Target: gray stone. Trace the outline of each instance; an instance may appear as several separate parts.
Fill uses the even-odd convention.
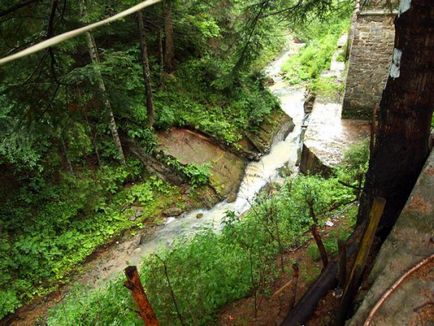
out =
[[[134,206],[130,208],[133,210],[133,214],[128,218],[132,221],[134,221],[139,217],[143,215],[143,208],[138,206]]]
[[[173,208],[169,208],[163,211],[163,215],[167,217],[171,217],[171,216],[175,217],[180,216],[183,212],[183,210],[177,207],[171,207]]]

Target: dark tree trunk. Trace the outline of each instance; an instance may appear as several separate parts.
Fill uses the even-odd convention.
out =
[[[164,8],[164,21],[165,43],[165,48],[164,65],[165,71],[171,73],[174,69],[174,35],[173,28],[172,7],[171,0],[164,0],[163,4]]]
[[[325,269],[327,267],[328,263],[328,255],[320,235],[316,224],[313,224],[311,228],[311,232],[312,234],[319,251],[320,255],[323,265],[323,269]]]
[[[145,91],[147,111],[148,123],[148,127],[152,128],[154,123],[155,117],[153,99],[151,80],[151,75],[149,63],[147,45],[146,41],[146,37],[143,20],[143,16],[141,10],[137,14],[139,32],[140,36],[140,43],[142,59],[143,76]]]
[[[160,67],[160,78],[161,80],[161,76],[164,71],[164,47],[163,43],[164,36],[163,38],[164,33],[162,28],[160,27],[159,31],[158,32],[158,52]]]
[[[394,57],[389,77],[381,100],[379,122],[374,150],[371,157],[366,183],[366,191],[362,198],[358,219],[359,223],[367,218],[374,196],[384,197],[387,201],[381,224],[385,236],[389,232],[405,204],[429,153],[429,144],[430,126],[434,103],[434,2],[430,0],[414,0],[409,3],[395,21],[396,31]]]

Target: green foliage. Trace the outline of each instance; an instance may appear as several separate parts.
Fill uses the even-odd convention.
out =
[[[293,56],[284,64],[282,69],[285,74],[288,81],[292,84],[298,84],[313,81],[320,77],[321,72],[329,68],[332,56],[336,50],[338,38],[349,29],[349,20],[350,12],[338,12],[324,20],[318,20],[310,21],[308,25],[304,25],[304,29],[299,28],[295,31],[297,36],[306,41],[306,45],[300,52]]]
[[[228,66],[223,62],[216,61],[211,58],[203,58],[199,60],[188,61],[178,67],[177,76],[165,81],[165,88],[155,94],[155,104],[158,109],[156,119],[156,128],[166,129],[173,126],[184,127],[190,127],[207,133],[230,144],[235,143],[240,140],[245,131],[253,129],[263,122],[273,109],[278,108],[278,101],[263,87],[263,75],[242,75],[240,85],[234,85],[231,91],[225,90],[225,77]]]
[[[280,267],[275,257],[283,250],[297,245],[306,240],[306,232],[310,223],[306,211],[305,196],[316,195],[315,208],[321,221],[326,218],[320,213],[345,203],[354,196],[344,187],[340,186],[336,179],[325,180],[319,177],[310,177],[298,176],[285,184],[273,198],[265,194],[260,197],[248,214],[241,219],[232,212],[228,212],[223,231],[218,234],[208,229],[204,229],[192,239],[179,240],[171,249],[162,251],[145,259],[142,265],[141,276],[148,296],[162,324],[175,325],[180,323],[175,309],[170,287],[165,272],[166,268],[171,286],[184,324],[194,325],[214,324],[217,311],[222,305],[257,291],[262,295],[267,295],[267,290],[277,275]],[[123,324],[139,324],[138,317],[128,312],[134,307],[129,299],[130,294],[122,286],[122,277],[106,289],[85,292],[81,291],[68,299],[65,304],[51,310],[48,325],[85,324],[104,324],[108,323]]]
[[[210,164],[196,165],[198,164],[182,164],[176,159],[172,157],[166,157],[164,160],[167,165],[173,168],[185,177],[190,183],[194,187],[209,184],[210,170]]]
[[[66,281],[69,272],[98,247],[124,230],[134,227],[142,227],[143,220],[153,216],[175,199],[178,190],[155,177],[140,180],[140,167],[136,164],[131,164],[127,167],[113,168],[105,165],[94,175],[83,175],[78,178],[65,175],[58,186],[39,184],[38,194],[31,193],[37,188],[23,190],[18,198],[13,199],[28,202],[28,209],[24,209],[11,202],[1,209],[0,218],[3,229],[9,236],[0,242],[1,251],[0,260],[0,287],[2,302],[0,313],[2,317],[20,304],[37,294],[43,294],[60,281]],[[142,217],[133,221],[129,218],[136,213],[129,208],[133,205],[143,207]],[[44,200],[44,206],[40,206],[39,200]],[[132,186],[123,188],[128,182]]]
[[[1,233],[0,246],[0,318],[34,296],[47,292],[61,282],[66,282],[69,273],[99,246],[128,229],[142,226],[142,222],[176,199],[177,189],[152,176],[143,177],[140,164],[130,159],[126,168],[112,164],[118,155],[108,123],[110,118],[104,102],[109,101],[121,136],[132,138],[151,154],[157,146],[155,131],[146,127],[148,121],[145,100],[136,20],[132,17],[92,32],[101,60],[97,68],[101,71],[107,94],[100,91],[95,68],[88,55],[84,36],[75,38],[59,45],[47,52],[41,52],[3,67],[0,73],[0,155],[1,177],[14,180],[17,189],[1,199],[0,214]],[[257,24],[251,25],[259,8],[256,1],[235,1],[226,3],[190,1],[172,1],[175,32],[176,70],[170,74],[161,73],[158,33],[163,28],[160,7],[154,6],[144,11],[156,114],[156,130],[184,126],[205,132],[229,144],[236,144],[245,132],[256,129],[279,104],[265,88],[262,74],[256,72],[280,50],[283,44],[283,24],[276,15],[266,15]],[[228,269],[228,280],[219,294],[215,283],[212,288],[204,283],[210,280],[216,282],[217,274],[210,274],[208,280],[195,276],[199,286],[210,290],[211,296],[203,305],[206,320],[220,304],[245,292],[253,286],[245,284],[236,290],[234,273],[242,271],[230,268],[239,252],[244,269],[247,262],[256,280],[261,263],[268,262],[274,247],[265,246],[254,267],[251,263],[252,255],[245,255],[245,242],[229,243],[229,236],[215,237],[208,235],[198,242],[220,257],[220,263]],[[0,50],[1,56],[46,39],[48,17],[47,7],[38,2],[3,17]],[[65,312],[61,324],[70,324],[75,319],[79,325],[91,320],[96,324],[137,324],[136,315],[127,309],[120,312],[124,301],[114,299],[121,294],[127,297],[119,282],[110,291],[102,292],[81,303],[88,308],[88,316],[77,317],[83,310],[74,308]],[[87,22],[93,22],[134,5],[134,1],[97,1],[87,1],[86,15],[82,18],[80,2],[59,3],[58,10],[54,11],[53,34],[59,34]],[[204,185],[209,179],[209,166],[180,165],[172,160],[172,165],[191,180],[193,186]],[[250,248],[258,248],[269,240],[262,230],[256,241],[254,222],[245,222],[252,229],[246,235]],[[131,221],[132,205],[144,206],[141,219]],[[167,257],[169,264],[182,263],[179,268],[186,272],[187,259],[173,254],[173,262]],[[201,257],[201,250],[197,249],[196,260],[204,259],[204,268],[211,268],[212,256]],[[294,234],[302,225],[279,222]],[[234,256],[230,259],[223,250],[211,249],[212,244],[219,245]],[[6,0],[1,3],[6,8],[14,5],[14,1]],[[268,13],[277,9],[274,5],[266,9]],[[25,25],[21,13],[31,10],[26,15]],[[157,270],[162,266],[151,263],[151,267]]]
[[[359,143],[350,146],[350,148],[345,152],[344,156],[344,160],[336,170],[336,175],[339,179],[345,183],[357,188],[362,186],[369,164],[369,158],[370,154],[369,147],[369,139],[365,139],[365,140]]]
[[[310,88],[313,92],[315,94],[322,97],[332,99],[337,99],[344,93],[345,85],[341,82],[332,77],[321,77],[314,79],[311,83]]]

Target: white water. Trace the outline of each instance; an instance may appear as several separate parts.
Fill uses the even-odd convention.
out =
[[[271,92],[279,98],[282,110],[292,118],[295,125],[294,130],[283,140],[274,143],[269,154],[265,155],[257,162],[250,163],[247,167],[236,200],[231,203],[224,201],[219,203],[209,210],[203,209],[195,210],[176,218],[168,218],[165,225],[154,234],[152,238],[141,245],[139,250],[132,252],[131,262],[139,263],[144,255],[154,252],[159,248],[170,246],[175,240],[190,237],[205,227],[211,227],[217,231],[221,229],[221,225],[227,211],[233,211],[239,214],[246,212],[251,206],[260,190],[268,183],[279,179],[278,170],[284,166],[295,167],[297,160],[297,153],[302,122],[304,115],[303,105],[304,101],[304,90],[290,87],[280,75],[281,66],[293,52],[294,48],[283,54],[266,69],[267,75],[273,79],[274,83],[270,88]],[[197,214],[203,214],[202,218],[198,219]]]

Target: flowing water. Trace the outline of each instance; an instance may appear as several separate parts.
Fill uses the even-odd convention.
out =
[[[295,125],[294,130],[284,139],[275,139],[269,154],[265,155],[257,162],[251,162],[246,168],[245,175],[241,183],[236,200],[230,203],[226,201],[221,202],[210,209],[199,209],[184,214],[177,218],[168,218],[165,225],[154,234],[151,239],[141,244],[140,249],[135,251],[130,258],[130,262],[139,263],[142,257],[162,247],[169,247],[174,240],[186,237],[190,237],[205,227],[212,227],[215,231],[219,230],[227,211],[233,211],[237,214],[242,214],[250,208],[260,190],[268,183],[275,181],[279,178],[278,170],[284,166],[295,167],[297,161],[300,137],[304,115],[303,105],[304,101],[304,90],[290,87],[280,75],[281,67],[288,57],[293,53],[294,49],[285,52],[266,69],[266,73],[274,82],[270,89],[273,94],[279,98],[282,110],[292,118]]]
[[[85,265],[85,271],[77,277],[76,282],[82,286],[97,287],[103,286],[108,281],[115,278],[125,268],[125,264],[134,265],[140,265],[146,255],[154,252],[163,247],[168,247],[178,239],[191,237],[205,227],[210,227],[217,231],[221,229],[221,225],[227,211],[233,211],[239,214],[246,212],[251,206],[260,190],[268,183],[279,180],[278,172],[281,167],[288,166],[294,169],[297,161],[300,144],[300,137],[304,115],[304,90],[292,88],[286,83],[280,75],[281,66],[296,49],[293,45],[292,49],[285,52],[267,68],[266,72],[274,82],[270,89],[280,100],[283,111],[291,117],[295,125],[294,130],[284,139],[275,139],[269,154],[265,155],[257,162],[250,163],[247,167],[236,200],[230,203],[224,201],[207,210],[203,209],[193,211],[176,218],[168,218],[165,225],[159,228],[148,240],[137,246],[140,234],[126,241],[118,242],[109,250],[102,252],[100,256]],[[33,306],[19,314],[20,322],[31,325],[54,304],[59,301],[52,299],[47,299]],[[59,293],[62,297],[69,292],[69,287],[65,287]],[[203,214],[202,218],[198,219],[197,214]]]

